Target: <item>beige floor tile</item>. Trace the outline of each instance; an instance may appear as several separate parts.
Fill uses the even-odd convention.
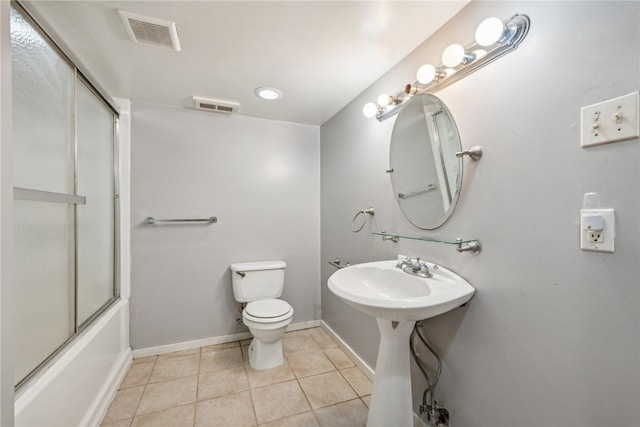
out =
[[[120,385],[120,389],[124,389],[147,384],[154,366],[155,361],[149,361],[146,363],[142,363],[132,364],[129,369],[125,377]]]
[[[151,374],[149,381],[151,383],[189,376],[197,375],[199,370],[200,354],[191,354],[193,355],[181,356],[177,356],[164,358],[160,357],[156,363]]]
[[[323,352],[309,352],[305,353],[293,354],[286,357],[291,367],[297,378],[301,378],[331,371],[336,369],[332,362],[329,359]]]
[[[349,367],[355,366],[354,362],[339,348],[330,348],[324,350],[325,353],[333,363],[338,369],[343,369]]]
[[[132,364],[133,365],[135,365],[140,363],[144,363],[155,362],[159,356],[155,355],[154,356],[150,356],[146,357],[138,358],[133,359]]]
[[[220,350],[201,353],[201,362],[200,371],[201,373],[215,371],[243,365],[243,361],[241,349],[238,347],[225,349]]]
[[[323,330],[320,328],[309,329],[309,334],[312,338],[320,347],[324,349],[337,347],[337,343]]]
[[[111,423],[105,424],[106,423],[101,424],[101,427],[130,427],[132,420],[133,419],[124,419],[126,420],[122,420]]]
[[[243,346],[247,345],[247,346],[251,344],[252,338],[249,339],[243,340],[240,341],[240,345]]]
[[[319,427],[319,424],[313,412],[310,411],[277,420],[264,424],[260,424],[259,427]]]
[[[348,383],[338,371],[334,371],[328,373],[300,379],[300,384],[311,405],[314,409],[354,399],[358,397]]]
[[[192,427],[194,424],[195,408],[195,404],[188,405],[167,409],[161,411],[139,416],[134,418],[131,427]]]
[[[145,388],[144,386],[139,386],[137,387],[129,388],[117,391],[115,396],[106,413],[103,423],[107,424],[113,422],[132,418],[134,416],[137,409]]]
[[[367,407],[362,403],[360,399],[357,399],[331,406],[315,410],[314,412],[319,422],[321,427],[362,427],[366,426],[368,411]]]
[[[202,347],[202,352],[212,351],[216,351],[231,348],[237,347],[241,346],[239,341],[234,341],[232,342],[224,343],[207,346]]]
[[[202,350],[198,347],[195,348],[187,349],[185,350],[167,353],[159,355],[159,359],[167,358],[180,357],[184,356],[198,354]]]
[[[241,348],[242,356],[244,364],[246,367],[250,366],[249,356],[248,351],[248,345],[242,345]]]
[[[288,355],[300,353],[313,351],[317,351],[321,350],[314,340],[309,336],[298,336],[290,338],[283,340],[283,347],[285,355],[289,356]]]
[[[364,374],[358,367],[352,367],[340,371],[342,374],[360,397],[363,396],[370,395],[372,392],[373,384]]]
[[[236,341],[134,360],[103,422],[104,427],[186,426],[242,426],[280,427],[365,426],[372,384],[362,372],[320,327],[286,333],[283,342],[286,359],[284,366],[266,370],[254,370],[249,367],[247,352],[249,340]]]
[[[261,370],[256,370],[247,365],[247,372],[249,383],[251,388],[258,388],[273,384],[280,383],[296,379],[296,378],[290,366],[286,360],[285,364],[279,367]]]
[[[235,427],[256,426],[256,422],[252,404],[251,397],[249,392],[240,392],[242,393],[233,394],[210,400],[198,402],[196,408],[195,427],[227,427],[231,426]]]
[[[191,376],[151,384],[147,385],[139,405],[136,415],[140,415],[158,411],[188,404],[195,402],[196,398],[198,376]]]
[[[310,407],[297,381],[289,381],[252,390],[251,391],[258,423],[264,423],[311,410]]]
[[[238,367],[201,374],[199,377],[197,401],[208,400],[230,394],[248,390],[249,384],[244,366]]]
[[[368,396],[362,396],[361,399],[365,405],[369,408],[370,407],[371,395],[366,395]]]

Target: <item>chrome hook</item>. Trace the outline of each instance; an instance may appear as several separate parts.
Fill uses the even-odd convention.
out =
[[[482,147],[478,145],[476,145],[471,147],[467,150],[459,152],[456,152],[456,157],[461,157],[465,155],[467,155],[473,160],[479,160],[482,156]]]

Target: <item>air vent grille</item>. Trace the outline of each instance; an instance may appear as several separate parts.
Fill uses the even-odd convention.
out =
[[[239,107],[239,103],[228,101],[219,100],[196,97],[194,95],[193,99],[195,104],[195,108],[198,109],[223,113],[236,113]]]
[[[173,49],[177,51],[181,51],[180,43],[178,37],[176,25],[174,22],[162,20],[157,18],[148,17],[119,10],[122,21],[129,36],[134,42]]]

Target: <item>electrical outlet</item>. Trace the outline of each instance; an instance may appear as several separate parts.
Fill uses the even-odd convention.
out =
[[[580,223],[580,248],[587,251],[606,252],[615,252],[615,209],[582,209]]]
[[[588,242],[591,243],[603,243],[604,241],[604,232],[601,230],[592,230],[594,231],[588,230],[590,231],[587,231],[588,238]]]

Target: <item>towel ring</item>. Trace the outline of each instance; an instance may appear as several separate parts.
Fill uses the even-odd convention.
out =
[[[375,214],[373,206],[368,209],[358,211],[355,215],[352,221],[352,232],[356,233],[362,230],[366,224],[367,220],[367,214],[371,215],[372,216]],[[357,218],[362,214],[364,218],[362,224],[358,227],[356,229],[356,222]]]

